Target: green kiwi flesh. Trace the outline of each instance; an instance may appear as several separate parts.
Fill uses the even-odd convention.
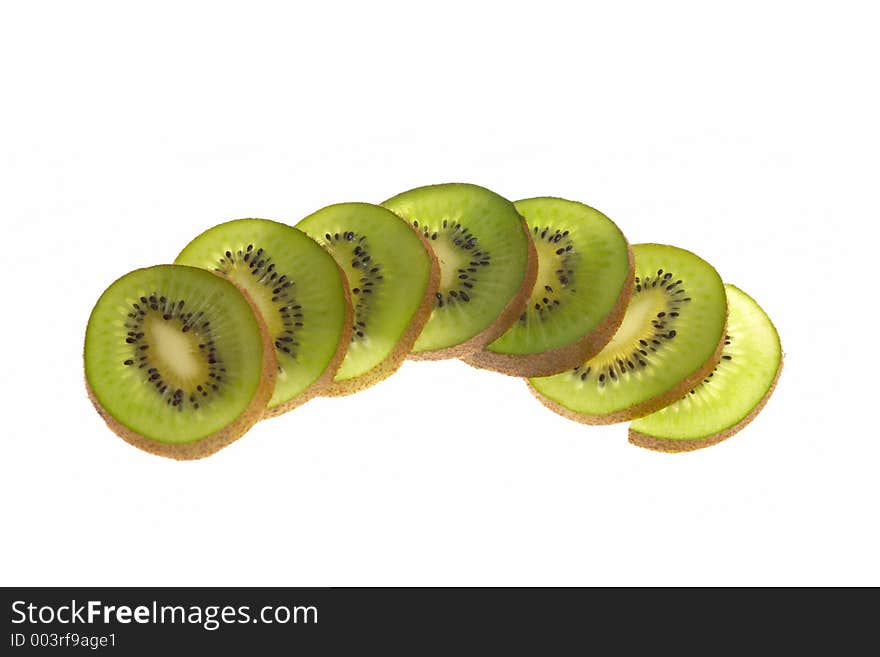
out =
[[[571,370],[553,376],[528,379],[531,389],[546,406],[567,417],[589,424],[601,424],[624,421],[647,415],[679,398],[710,373],[719,360],[724,341],[727,306],[724,286],[716,270],[708,263],[691,252],[673,246],[654,244],[640,244],[632,246],[635,262],[634,290],[620,327],[612,339],[599,354]]]
[[[484,188],[472,184],[450,183],[417,188],[395,196],[382,204],[406,220],[426,237],[438,260],[440,268],[440,282],[431,315],[413,347],[412,358],[433,359],[462,357],[481,349],[508,329],[523,311],[537,274],[537,257],[524,220],[511,202]]]
[[[680,400],[652,414],[635,421],[630,425],[629,439],[633,444],[660,451],[674,452],[689,451],[715,444],[738,432],[758,414],[772,394],[782,368],[782,350],[778,334],[770,319],[759,305],[738,287],[727,284],[726,289],[729,306],[728,326],[721,358],[716,369]]]
[[[316,241],[332,255],[346,276],[352,300],[353,310],[351,338],[344,360],[325,394],[349,394],[374,384],[395,372],[409,353],[430,314],[439,281],[439,269],[436,258],[420,233],[387,208],[366,203],[342,203],[323,208],[303,219],[296,226]]]
[[[147,451],[175,458],[195,458],[208,455],[240,436],[261,417],[274,385],[276,364],[269,336],[248,298],[231,283],[205,270],[185,266],[163,265],[131,272],[114,282],[100,297],[91,314],[86,331],[84,351],[85,377],[90,397],[107,424],[124,439]]]
[[[240,219],[223,223],[204,232],[189,243],[174,262],[208,269],[231,280],[251,296],[268,328],[277,353],[278,373],[274,393],[267,407],[267,414],[276,415],[291,409],[320,393],[331,381],[344,356],[350,333],[350,305],[344,277],[333,258],[311,238],[291,226],[263,219]]]
[[[633,288],[633,259],[627,240],[617,226],[604,214],[586,205],[564,199],[543,197],[516,201],[515,207],[527,222],[538,256],[538,275],[526,309],[510,329],[484,349],[465,358],[466,362],[475,366],[523,377],[552,375],[578,365],[598,353],[613,336],[621,321]]]

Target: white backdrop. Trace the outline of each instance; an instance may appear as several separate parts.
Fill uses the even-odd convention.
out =
[[[880,445],[875,428],[874,269],[878,213],[878,46],[869,3],[597,3],[448,1],[434,7],[380,1],[349,3],[6,3],[0,11],[0,208],[3,229],[2,424],[0,584],[195,585],[880,584],[877,510]],[[480,183],[511,199],[551,194],[590,203],[616,220],[632,242],[663,241],[696,251],[761,303],[780,330],[787,359],[779,387],[765,410],[747,430],[719,446],[691,454],[667,456],[629,446],[624,425],[593,429],[561,419],[532,399],[522,382],[455,363],[408,363],[391,379],[352,398],[314,400],[291,414],[260,424],[235,445],[202,462],[179,463],[143,454],[109,433],[85,397],[81,366],[82,338],[90,309],[108,283],[133,268],[169,261],[195,234],[221,220],[256,216],[292,222],[333,201],[379,201],[413,186],[448,181]]]

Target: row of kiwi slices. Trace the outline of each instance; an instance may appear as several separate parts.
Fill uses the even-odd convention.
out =
[[[347,395],[377,383],[397,370],[405,359],[462,359],[473,366],[523,378],[540,402],[563,416],[591,425],[629,421],[632,444],[675,453],[714,444],[738,431],[758,413],[774,389],[783,362],[779,338],[767,315],[745,292],[724,283],[714,268],[695,254],[675,246],[629,243],[618,227],[601,212],[578,202],[546,197],[512,202],[472,184],[442,184],[411,189],[380,204],[344,203],[323,208],[293,226],[262,219],[233,220],[211,228],[190,241],[171,264],[135,270],[113,282],[96,303],[87,326],[84,351],[86,386],[94,405],[113,431],[135,446],[162,456],[185,459],[207,456],[238,438],[259,419],[281,414],[317,395]]]

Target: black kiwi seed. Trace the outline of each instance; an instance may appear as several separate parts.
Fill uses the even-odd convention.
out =
[[[411,224],[420,230],[426,238],[435,241],[444,237],[458,250],[468,254],[469,265],[458,269],[455,285],[446,291],[442,290],[436,294],[435,306],[439,308],[444,306],[470,302],[471,296],[479,286],[479,268],[489,266],[491,261],[491,255],[480,248],[478,238],[470,233],[470,229],[462,228],[461,224],[444,219],[438,228],[430,227],[415,220]]]
[[[550,226],[535,226],[533,229],[534,239],[544,241],[555,246],[554,253],[559,258],[555,265],[555,272],[556,278],[559,283],[558,289],[548,284],[543,287],[548,294],[542,297],[539,302],[534,303],[534,313],[530,311],[522,315],[519,321],[524,323],[532,319],[541,321],[546,313],[562,306],[566,294],[575,293],[575,289],[570,287],[572,280],[574,259],[577,255],[572,241],[568,238],[569,230],[561,231]]]
[[[303,325],[294,320],[301,319],[301,314],[296,315],[290,312],[301,308],[296,303],[292,281],[284,274],[279,275],[276,271],[276,265],[261,246],[254,251],[254,244],[249,244],[242,253],[241,249],[234,255],[228,249],[225,253],[226,258],[218,261],[220,273],[229,275],[238,263],[247,263],[249,270],[259,284],[271,289],[273,302],[279,305],[278,310],[282,323],[276,342],[289,338],[283,341],[293,343],[297,329]],[[187,322],[183,328],[183,333],[191,330],[190,316],[186,318]],[[287,345],[282,351],[292,356],[297,354]],[[181,310],[183,306],[182,300],[178,305]],[[210,324],[206,323],[201,328],[205,328]]]
[[[351,294],[356,297],[354,305],[353,329],[351,337],[351,342],[362,340],[367,337],[368,319],[371,314],[372,296],[375,288],[382,279],[382,266],[373,260],[369,244],[366,236],[352,230],[345,230],[341,233],[335,233],[332,237],[328,232],[325,236],[329,248],[348,261],[353,269],[359,270],[358,284],[351,289]],[[301,322],[294,322],[295,327],[302,326]]]
[[[681,302],[689,300],[689,296],[682,298],[687,290],[678,287],[684,282],[679,279],[665,287],[663,283],[675,278],[673,273],[659,269],[656,276],[634,277],[634,294],[637,295],[659,287],[666,294],[666,309],[659,311],[650,323],[651,333],[639,339],[634,345],[630,357],[616,357],[614,362],[606,367],[606,371],[599,374],[596,380],[596,385],[605,386],[608,380],[617,381],[626,379],[638,369],[648,367],[649,352],[659,352],[663,350],[666,342],[677,336],[676,325],[681,314]],[[573,372],[574,376],[578,376],[583,382],[589,378],[577,368]],[[546,306],[536,302],[534,308],[541,312]],[[731,355],[723,355],[722,360],[732,360]],[[731,335],[725,336],[726,344],[730,344]]]
[[[127,315],[134,321],[125,324],[129,330],[126,334],[125,343],[131,345],[132,357],[124,360],[123,365],[130,366],[138,362],[138,370],[143,370],[144,381],[151,384],[156,393],[165,398],[167,403],[182,410],[184,405],[183,390],[175,387],[173,393],[168,394],[169,386],[161,372],[144,352],[148,351],[150,345],[144,342],[146,335],[142,328],[149,313],[141,308],[136,300],[130,304],[136,312]],[[184,314],[182,310],[185,304],[183,300],[169,302],[167,297],[156,292],[147,297],[141,297],[138,301],[148,305],[149,310],[165,321],[180,321],[185,323],[182,330],[186,332],[193,328],[193,324],[185,324],[193,317],[192,313]],[[198,335],[203,338],[200,348],[211,346],[206,356],[206,363],[208,367],[208,376],[223,381],[218,373],[226,371],[222,359],[213,347],[213,338],[211,332],[210,321],[205,320],[200,328],[196,329]],[[195,317],[201,318],[204,312],[199,312]],[[214,385],[214,390],[219,390],[219,386]],[[197,404],[191,404],[194,408],[198,408]]]

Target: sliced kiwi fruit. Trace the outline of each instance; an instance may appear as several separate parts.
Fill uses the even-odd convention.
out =
[[[270,336],[249,298],[231,283],[207,271],[186,266],[164,265],[132,271],[115,282],[100,296],[87,325],[84,352],[85,376],[89,397],[110,428],[129,443],[154,454],[180,459],[203,458],[237,439],[262,416],[275,382],[277,364]]]
[[[395,372],[409,353],[431,313],[440,278],[437,260],[423,235],[388,209],[367,203],[342,203],[323,208],[300,221],[296,226],[328,250],[346,276],[353,306],[351,339],[344,359],[333,380],[324,391],[325,396],[351,394],[378,382]]]
[[[557,413],[586,424],[604,424],[629,420],[649,414],[680,398],[713,370],[720,358],[724,341],[727,307],[724,286],[715,268],[694,254],[678,247],[656,244],[641,244],[632,246],[635,262],[634,290],[622,322],[613,338],[600,353],[571,370],[553,376],[529,378],[530,388],[540,401]]]
[[[779,336],[769,317],[753,299],[737,287],[725,284],[729,308],[728,324],[721,359],[715,369],[681,399],[658,411],[635,421],[629,427],[629,441],[639,446],[665,452],[689,451],[713,445],[735,434],[752,421],[763,408],[774,390],[782,368],[782,352]]]
[[[174,262],[208,269],[231,280],[251,296],[268,328],[277,354],[278,370],[274,393],[268,403],[266,414],[272,416],[288,411],[320,393],[330,384],[345,354],[351,332],[351,307],[345,278],[333,258],[311,238],[291,226],[263,219],[240,219],[224,223],[207,230],[189,243]]]
[[[523,312],[537,275],[537,255],[524,220],[511,202],[485,188],[470,184],[450,183],[417,188],[395,196],[382,204],[403,218],[425,236],[439,261],[440,281],[430,317],[413,347],[412,359],[438,359],[462,357],[481,349],[505,332]]]
[[[525,311],[505,333],[482,350],[463,358],[471,365],[515,376],[528,377],[553,375],[580,364],[597,354],[610,340],[619,326],[633,289],[633,257],[627,241],[618,227],[602,213],[586,205],[564,199],[543,197],[517,201],[514,205],[527,222],[538,256],[537,278]]]

